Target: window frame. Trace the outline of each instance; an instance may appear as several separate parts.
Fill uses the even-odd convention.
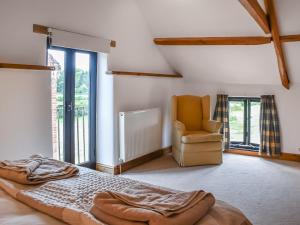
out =
[[[46,61],[46,65],[48,62],[48,50],[57,50],[65,52],[65,85],[67,85],[64,90],[68,92],[68,94],[65,93],[64,108],[64,118],[68,113],[68,120],[65,121],[64,128],[64,140],[69,140],[68,142],[64,141],[64,161],[75,164],[75,158],[74,125],[74,111],[68,111],[66,106],[67,102],[73,102],[75,105],[75,92],[75,77],[73,76],[75,73],[75,53],[82,53],[90,55],[90,64],[89,101],[89,118],[90,118],[88,127],[90,132],[89,139],[89,149],[88,149],[90,158],[88,162],[77,164],[79,166],[87,167],[92,169],[96,169],[96,121],[97,93],[98,55],[96,52],[88,51],[79,49],[75,49],[49,45],[47,41]]]
[[[244,127],[243,136],[243,140],[242,142],[234,141],[230,141],[230,149],[240,149],[254,151],[258,151],[259,149],[260,144],[255,143],[251,143],[251,102],[261,102],[261,98],[259,97],[228,97],[229,107],[230,107],[230,102],[235,102],[233,101],[240,102],[244,102],[244,124],[243,129]],[[229,110],[229,115],[230,113],[230,109]]]

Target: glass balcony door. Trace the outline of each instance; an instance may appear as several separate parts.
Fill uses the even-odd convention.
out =
[[[52,75],[52,129],[53,151],[54,158],[79,165],[95,168],[95,147],[96,93],[96,79],[97,57],[96,53],[88,52],[71,49],[51,47],[48,51],[48,64],[56,67],[56,71]]]

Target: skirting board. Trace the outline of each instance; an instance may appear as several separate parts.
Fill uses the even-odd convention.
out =
[[[130,161],[124,163],[116,166],[112,166],[99,163],[96,164],[96,170],[107,173],[117,175],[130,169],[137,166],[145,163],[161,156],[166,153],[168,153],[171,151],[171,147],[166,147],[168,148],[161,149],[146,155]]]
[[[237,149],[231,149],[229,150],[225,150],[224,152],[226,153],[237,154],[250,156],[259,157],[270,159],[276,159],[280,160],[293,161],[300,162],[300,156],[299,154],[285,153],[281,153],[281,156],[271,157],[261,155],[260,156],[258,152],[254,152],[248,151]]]
[[[99,163],[96,163],[96,170],[99,171],[106,173],[112,174],[116,174],[115,167],[113,166],[103,164]]]

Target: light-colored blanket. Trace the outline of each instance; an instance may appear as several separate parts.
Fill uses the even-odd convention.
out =
[[[52,180],[56,180],[68,178],[76,175],[79,171],[77,167],[69,163],[62,162],[57,160],[46,158],[39,155],[34,155],[27,159],[18,160],[12,161],[4,160],[6,161],[0,161],[0,177],[3,178],[14,181],[18,183],[25,184],[39,184],[47,182]]]
[[[121,192],[107,191],[96,194],[91,212],[95,217],[111,225],[126,224],[130,224],[134,225],[138,224],[163,225],[193,225],[208,213],[209,209],[214,205],[215,200],[212,194],[201,191],[186,192],[172,191],[152,186],[141,184],[136,184],[125,189]]]
[[[0,178],[0,188],[17,200],[43,213],[51,216],[67,224],[74,225],[106,225],[103,221],[96,219],[93,215],[89,213],[95,194],[101,191],[110,191],[119,192],[132,185],[136,185],[141,183],[130,179],[126,179],[118,176],[113,176],[80,167],[79,175],[72,178],[48,182],[44,184],[36,186],[28,185],[22,185]],[[223,202],[217,201],[215,205],[210,209],[209,213],[200,220],[196,225],[252,225],[245,216],[237,209]],[[20,225],[14,221],[18,218],[25,222],[20,224],[34,224],[39,225],[48,223],[41,222],[43,216],[31,215],[24,211],[21,213],[27,216],[16,216],[19,212],[11,213],[9,217],[5,217],[3,224],[9,224]],[[5,206],[0,204],[0,216]],[[54,225],[61,225],[61,223],[56,223],[54,219],[51,223]],[[34,221],[37,217],[41,221]],[[126,225],[124,222],[120,224]],[[0,201],[2,200],[0,195]]]

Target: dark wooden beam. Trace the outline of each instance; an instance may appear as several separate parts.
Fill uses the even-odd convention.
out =
[[[110,75],[117,75],[134,76],[143,76],[158,77],[175,78],[180,78],[184,77],[180,74],[169,74],[153,73],[136,72],[120,71],[107,71],[106,73]]]
[[[271,29],[272,38],[277,58],[280,75],[282,84],[285,88],[289,89],[289,80],[285,59],[283,49],[281,44],[279,27],[278,26],[277,18],[274,4],[273,0],[264,0]]]
[[[22,64],[3,63],[0,63],[0,68],[13,69],[18,69],[35,70],[55,70],[55,67],[47,66],[36,65]]]
[[[300,34],[295,34],[297,35],[288,35],[280,36],[281,43],[282,42],[296,42],[300,41]]]
[[[202,37],[180,38],[155,38],[153,42],[157,45],[256,45],[267,44],[271,42],[271,38],[269,37],[255,36],[251,36],[247,37]]]
[[[265,13],[259,4],[257,0],[239,0],[240,2],[249,13],[252,17],[267,35],[268,34],[270,33],[270,27],[268,22],[267,17]]]

